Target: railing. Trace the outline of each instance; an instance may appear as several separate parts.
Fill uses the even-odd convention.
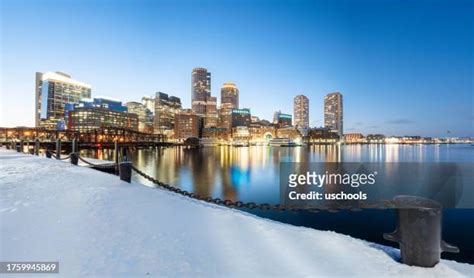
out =
[[[38,139],[42,142],[55,142],[57,139],[71,141],[74,139],[87,143],[112,143],[117,140],[126,143],[136,142],[161,143],[166,142],[166,135],[158,134],[145,133],[130,129],[123,128],[109,127],[102,127],[85,132],[70,130],[57,130],[38,127],[39,128],[32,127],[0,128],[0,142],[6,143],[15,140],[33,141]]]
[[[460,249],[441,240],[442,216],[442,207],[432,200],[411,196],[398,196],[392,201],[384,201],[385,208],[397,208],[397,229],[392,233],[383,235],[386,240],[397,242],[400,247],[402,262],[409,265],[425,267],[434,267],[440,260],[440,253],[445,252],[458,253]],[[197,200],[232,208],[286,211],[297,211],[308,210],[297,207],[278,204],[261,203],[236,201],[199,195],[162,182],[137,168],[127,159],[127,148],[121,148],[116,140],[115,145],[115,162],[106,164],[95,164],[80,156],[77,140],[73,142],[72,152],[65,157],[61,157],[61,140],[56,141],[56,151],[46,149],[46,157],[61,160],[70,160],[72,164],[77,165],[79,160],[95,169],[112,173],[119,176],[121,180],[131,183],[132,170],[154,184],[156,188],[160,188]],[[14,144],[6,148],[15,148],[17,152],[39,155],[39,144],[35,144],[35,148],[28,152],[23,152],[23,145]],[[312,207],[308,211],[316,212],[323,210],[338,212],[334,208],[322,205],[318,207]],[[360,208],[346,207],[349,209],[360,210]]]

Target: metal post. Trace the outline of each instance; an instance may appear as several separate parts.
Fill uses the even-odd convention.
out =
[[[37,156],[39,155],[40,143],[39,139],[37,137],[35,140],[34,154]]]
[[[119,173],[119,155],[120,149],[118,140],[115,140],[114,143],[114,156],[115,170],[115,174],[118,175]]]
[[[61,141],[62,140],[58,139],[56,141],[56,159],[58,159],[58,161],[61,157]]]
[[[397,227],[395,232],[383,235],[386,240],[393,241],[399,243],[402,262],[407,265],[425,267],[434,267],[440,260],[440,254],[443,252],[459,252],[458,248],[448,244],[442,240],[442,208],[440,204],[432,200],[424,198],[412,196],[398,196],[394,198],[397,209]]]
[[[34,148],[32,149],[30,149],[30,140],[26,141],[26,151],[30,154],[35,154],[35,152]]]
[[[128,161],[127,152],[127,147],[122,147],[122,159],[123,157],[122,161]]]
[[[23,152],[24,146],[24,140],[21,140],[20,143],[20,152]]]
[[[71,155],[70,159],[71,163],[71,164],[76,165],[78,165],[78,158],[79,156],[77,152],[72,152]]]
[[[78,144],[78,140],[77,139],[73,139],[72,142],[72,153],[77,153],[79,150]]]
[[[131,182],[132,168],[131,169],[132,163],[127,161],[125,162],[121,162],[119,165],[119,173],[120,179],[129,183]]]

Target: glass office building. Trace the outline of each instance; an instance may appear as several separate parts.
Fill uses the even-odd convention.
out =
[[[82,98],[91,98],[91,85],[72,79],[71,76],[61,72],[48,72],[44,73],[36,72],[35,91],[36,102],[35,111],[35,127],[45,127],[53,129],[65,129],[65,121],[64,117],[65,113],[65,105],[71,103],[78,103]]]
[[[340,138],[343,138],[343,97],[341,93],[337,92],[326,95],[324,99],[324,126],[334,132],[338,134]]]
[[[89,99],[85,99],[76,104],[67,104],[65,108],[65,117],[68,129],[81,132],[90,132],[96,129],[103,128],[121,128],[134,130],[138,130],[138,115],[133,113],[129,113],[127,107],[122,105],[122,102],[117,100],[106,98],[94,98],[93,100]]]
[[[306,96],[302,95],[299,95],[294,98],[294,124],[297,128],[301,128],[305,129],[309,127],[309,100]]]

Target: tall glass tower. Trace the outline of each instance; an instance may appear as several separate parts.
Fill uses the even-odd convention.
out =
[[[235,84],[231,82],[228,82],[224,83],[221,89],[221,108],[224,109],[238,109],[239,107],[239,91]]]
[[[306,96],[302,95],[299,95],[294,98],[294,125],[298,128],[308,128],[309,126],[309,100]]]
[[[211,97],[211,73],[206,70],[208,69],[202,68],[194,68],[192,71],[192,111],[198,115],[205,116],[206,112],[206,105],[207,99]]]
[[[332,131],[337,133],[341,137],[339,138],[343,138],[343,98],[342,94],[338,92],[334,92],[329,94],[325,96],[324,101],[324,123],[325,127],[330,129]]]

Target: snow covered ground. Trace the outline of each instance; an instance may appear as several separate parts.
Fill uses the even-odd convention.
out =
[[[356,276],[372,277],[389,276],[443,277],[474,276],[474,266],[445,260],[432,269],[410,267],[396,262],[389,254],[397,254],[397,250],[335,233],[288,225],[264,219],[242,212],[197,201],[158,189],[122,182],[115,176],[65,162],[0,149],[0,261],[59,261],[61,277],[76,277],[81,275],[98,276],[227,276],[251,277],[262,276]]]

